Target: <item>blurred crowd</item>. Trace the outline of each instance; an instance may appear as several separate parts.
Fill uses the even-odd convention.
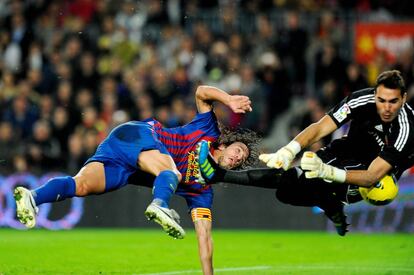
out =
[[[200,84],[216,85],[230,93],[247,95],[252,99],[254,110],[247,116],[231,114],[227,108],[217,106],[216,113],[222,122],[231,127],[246,127],[257,131],[264,136],[268,135],[273,121],[290,108],[294,97],[307,97],[301,115],[292,120],[290,135],[294,135],[305,126],[321,117],[328,108],[352,91],[372,85],[377,74],[385,69],[394,68],[401,70],[411,91],[413,82],[413,52],[402,53],[396,63],[390,65],[383,56],[378,56],[372,64],[362,66],[353,60],[351,34],[352,22],[368,15],[377,14],[380,18],[409,17],[409,1],[320,1],[316,0],[300,1],[269,0],[265,1],[241,0],[237,1],[155,0],[132,1],[128,0],[57,0],[13,0],[0,2],[0,175],[23,170],[38,173],[53,170],[60,170],[71,174],[77,171],[111,129],[122,122],[155,117],[167,127],[179,126],[191,120],[196,112],[193,95],[196,86]]]

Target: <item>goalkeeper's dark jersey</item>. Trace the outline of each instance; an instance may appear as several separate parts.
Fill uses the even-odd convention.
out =
[[[412,108],[407,104],[403,105],[397,118],[390,123],[386,124],[382,122],[377,112],[374,95],[375,89],[373,88],[362,89],[351,94],[327,113],[333,120],[340,127],[350,121],[349,131],[346,137],[344,138],[345,142],[341,142],[340,151],[344,157],[350,157],[359,160],[364,163],[368,164],[379,155],[382,158],[393,166],[393,173],[398,177],[407,169],[414,165],[414,113]]]

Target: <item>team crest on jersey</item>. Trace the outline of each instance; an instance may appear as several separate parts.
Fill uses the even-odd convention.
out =
[[[379,131],[382,132],[383,132],[383,128],[381,124],[380,125],[376,125],[374,128]]]
[[[347,118],[348,114],[352,113],[351,112],[350,107],[346,103],[338,109],[333,115],[335,119],[339,122],[341,122]]]

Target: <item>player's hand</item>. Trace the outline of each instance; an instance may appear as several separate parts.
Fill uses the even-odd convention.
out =
[[[250,97],[239,95],[231,95],[229,96],[228,107],[235,113],[243,113],[250,112],[252,111],[251,102],[249,98]]]
[[[288,170],[291,164],[295,157],[295,154],[286,146],[284,146],[275,153],[269,154],[263,154],[259,155],[259,160],[266,163],[267,166],[271,168],[278,168],[276,169],[283,168],[284,170]]]
[[[310,179],[315,178],[320,178],[328,182],[345,182],[346,174],[345,170],[339,169],[333,166],[326,164],[318,157],[316,153],[307,151],[302,156],[300,165],[302,169],[306,171],[305,173],[305,177]]]
[[[324,164],[320,158],[313,152],[306,151],[308,152],[304,152],[303,156],[302,156],[300,165],[302,169],[306,171],[305,174],[306,178],[320,178],[325,175],[327,171],[324,171]]]

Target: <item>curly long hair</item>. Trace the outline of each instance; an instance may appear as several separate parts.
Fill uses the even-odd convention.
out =
[[[246,169],[250,168],[254,166],[258,163],[258,157],[260,153],[259,150],[259,142],[261,141],[261,137],[255,132],[249,129],[245,128],[237,128],[233,129],[223,125],[224,124],[219,124],[219,129],[220,127],[221,134],[217,141],[213,146],[215,145],[216,147],[222,144],[228,146],[235,142],[242,142],[248,147],[249,151],[249,155],[245,162],[244,162],[238,167],[234,170]]]

